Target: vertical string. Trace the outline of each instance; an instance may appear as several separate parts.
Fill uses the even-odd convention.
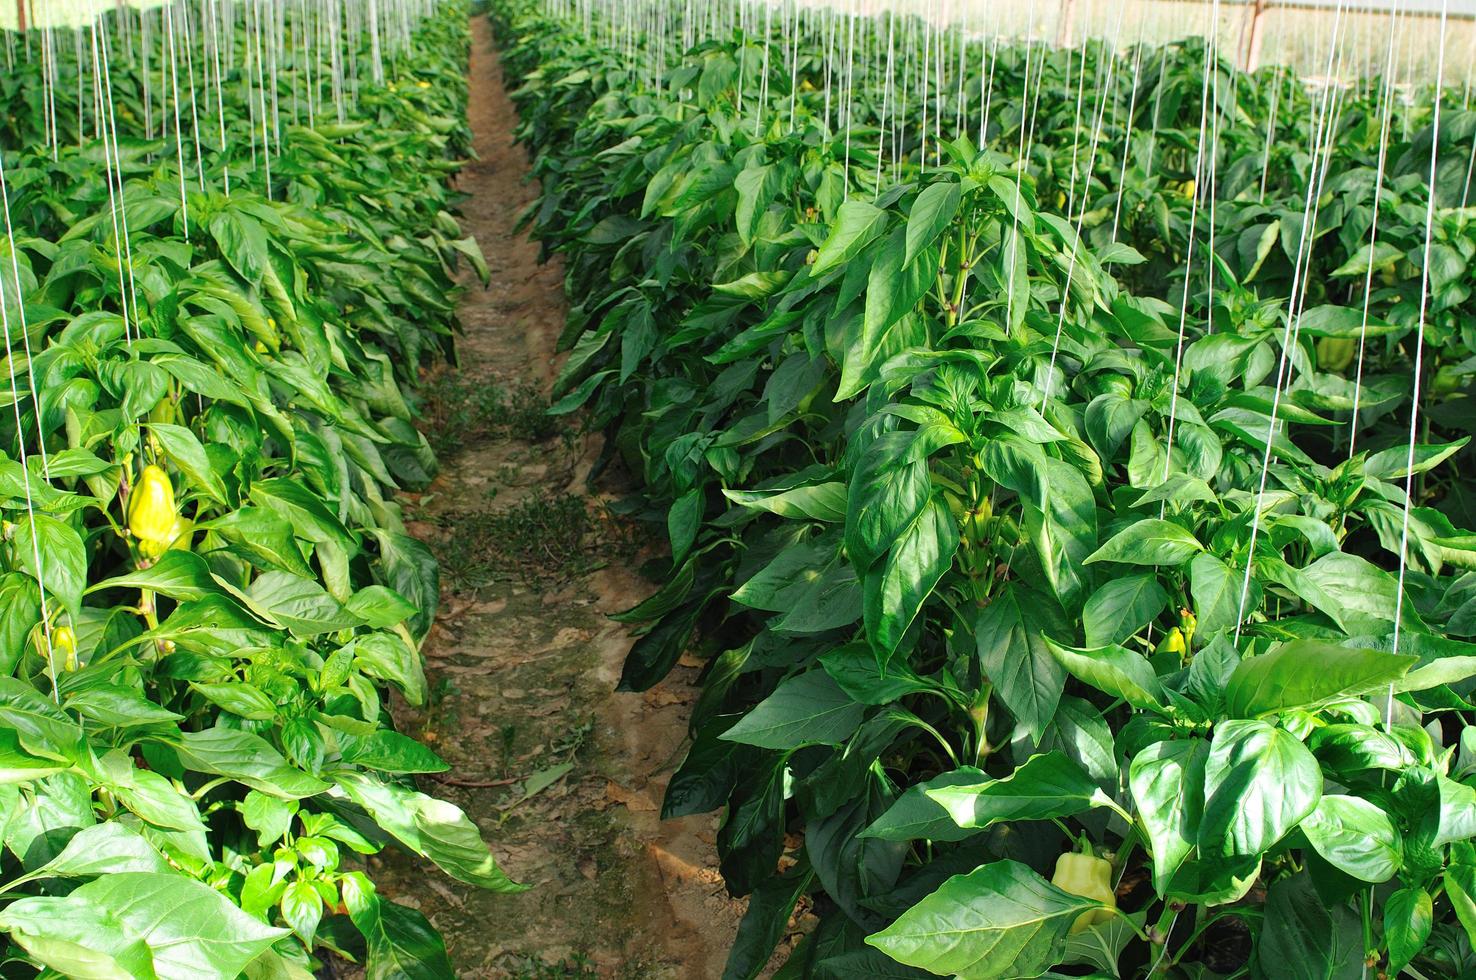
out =
[[[1436,182],[1445,60],[1444,34],[1448,19],[1449,0],[1442,0],[1439,35],[1441,39],[1438,51],[1431,130],[1431,143],[1428,174],[1429,181],[1425,219],[1424,252],[1425,260],[1422,264],[1418,318],[1417,323],[1406,462],[1405,495],[1402,512],[1399,563],[1392,650],[1397,654],[1399,650],[1408,549],[1410,515],[1415,489],[1415,451],[1419,419],[1419,407],[1422,384],[1424,342],[1430,281],[1428,256],[1432,245],[1437,187]],[[1392,723],[1393,699],[1393,686],[1391,681],[1386,708],[1386,727]]]
[[[28,523],[32,547],[32,560],[36,571],[42,628],[45,640],[47,667],[53,701],[59,703],[57,673],[45,581],[45,566],[39,545],[27,458],[25,434],[21,411],[21,398],[16,381],[15,359],[4,276],[0,274],[0,332],[3,336],[6,359],[10,367],[9,376]],[[17,250],[8,201],[8,183],[5,176],[3,154],[0,154],[0,209],[3,213],[15,293],[18,324],[25,356],[28,382],[36,420],[38,449],[41,459],[43,476],[49,478],[49,460],[45,447],[40,392],[36,384],[27,327],[24,312],[24,300],[19,271]]]

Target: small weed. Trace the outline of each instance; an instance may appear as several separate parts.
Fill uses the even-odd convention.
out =
[[[447,371],[433,376],[424,387],[424,415],[421,426],[432,448],[438,456],[458,451],[469,443],[490,433],[503,403],[502,392],[492,384],[467,378],[460,373]]]
[[[652,533],[650,527],[632,519],[627,515],[618,512],[609,501],[601,501],[597,506],[597,518],[600,530],[601,549],[608,557],[631,562],[645,548],[655,540],[664,541],[662,537]]]
[[[566,441],[572,441],[573,429],[568,421],[547,415],[549,402],[538,385],[522,381],[506,389],[487,380],[470,378],[457,372],[448,371],[433,376],[423,388],[424,406],[422,427],[434,451],[439,455],[456,452],[477,441],[499,433],[520,441],[542,443],[562,432]]]
[[[550,748],[555,756],[574,757],[587,742],[593,734],[594,726],[592,721],[587,721],[569,730],[563,737],[554,741]]]
[[[513,438],[536,443],[542,442],[561,432],[566,432],[571,428],[568,420],[548,415],[549,401],[539,387],[523,381],[506,393],[502,423]]]
[[[434,740],[438,731],[452,726],[456,712],[453,701],[460,692],[452,678],[443,676],[432,685],[428,693],[427,704],[422,724],[421,737],[426,740]]]
[[[504,724],[499,731],[502,749],[501,756],[503,764],[503,775],[506,779],[510,772],[508,764],[512,759],[517,736],[517,728],[515,724]]]
[[[512,975],[515,980],[598,980],[599,975],[592,963],[582,954],[576,954],[572,958],[562,959],[555,963],[547,963],[531,957],[527,958],[516,967]]]
[[[511,574],[530,585],[560,580],[576,569],[586,553],[585,542],[595,525],[584,496],[542,490],[520,502],[498,510],[453,512],[441,516],[441,524],[451,532],[440,548],[439,559],[453,581],[461,588],[476,588],[490,583],[500,574]]]

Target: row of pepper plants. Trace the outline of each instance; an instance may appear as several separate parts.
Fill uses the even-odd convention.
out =
[[[428,484],[437,463],[413,422],[418,367],[452,351],[456,264],[486,268],[474,241],[459,232],[448,178],[471,149],[465,121],[467,6],[447,1],[423,21],[382,86],[360,79],[356,103],[307,126],[305,78],[317,78],[319,105],[334,106],[329,80],[283,56],[279,131],[269,162],[251,138],[251,109],[278,97],[247,77],[246,32],[237,24],[238,69],[171,118],[204,120],[181,144],[144,133],[144,93],[162,91],[163,39],[142,59],[138,31],[114,29],[106,113],[118,142],[95,140],[94,61],[62,61],[48,93],[39,58],[18,61],[6,78],[1,147],[10,226],[0,243],[10,385],[0,423],[0,840],[0,974],[97,978],[308,977],[329,951],[362,961],[369,977],[450,977],[443,940],[418,911],[377,896],[364,861],[389,844],[418,853],[458,880],[515,892],[465,813],[417,789],[415,777],[447,768],[429,749],[393,728],[387,692],[419,705],[428,697],[420,650],[438,604],[437,566],[428,550],[405,532],[393,491]],[[42,101],[55,99],[60,148],[45,146]]]
[[[565,266],[571,306],[555,412],[584,411],[646,485],[647,515],[670,535],[666,584],[623,618],[638,629],[621,684],[638,691],[659,682],[686,649],[706,659],[687,757],[666,790],[666,816],[723,810],[717,846],[729,890],[750,899],[725,975],[756,977],[802,906],[819,918],[778,977],[1447,977],[1476,970],[1476,738],[1471,727],[1476,539],[1463,526],[1467,488],[1449,461],[1465,446],[1471,239],[1463,182],[1475,116],[1446,105],[1431,253],[1423,249],[1433,93],[1399,102],[1385,128],[1376,83],[1344,91],[1331,152],[1312,154],[1319,93],[1275,70],[1240,76],[1192,42],[1114,54],[1098,44],[1070,52],[1003,43],[959,59],[989,72],[992,116],[979,147],[980,107],[950,101],[980,87],[978,74],[913,100],[898,167],[884,71],[858,69],[851,127],[830,126],[825,37],[737,33],[671,54],[661,80],[530,2],[502,0],[492,10],[541,192],[526,221]],[[1406,447],[1423,268],[1430,268],[1421,439]],[[1212,250],[1207,163],[1196,160],[1206,114],[1218,131]],[[918,164],[923,115],[964,123]],[[1378,236],[1370,236],[1380,152],[1385,163]],[[1307,283],[1305,305],[1291,312],[1292,279]],[[1282,125],[1268,144],[1268,112],[1278,99]]]

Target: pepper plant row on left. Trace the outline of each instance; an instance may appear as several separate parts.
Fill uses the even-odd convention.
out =
[[[8,227],[0,239],[9,408],[0,415],[0,567],[0,938],[6,960],[80,977],[307,977],[325,948],[365,958],[369,976],[450,976],[443,941],[419,913],[381,898],[354,859],[397,841],[460,881],[515,891],[462,811],[415,789],[414,775],[447,768],[431,751],[393,729],[384,706],[391,687],[413,705],[427,697],[419,650],[439,598],[435,561],[405,530],[391,491],[428,483],[436,461],[412,423],[414,379],[422,362],[451,350],[455,264],[470,260],[485,277],[481,252],[459,232],[446,179],[470,150],[465,125],[466,7],[454,0],[433,9],[403,5],[399,39],[376,37],[355,5],[294,5],[263,21],[260,6],[186,5],[143,13],[122,7],[83,29],[11,34],[0,84],[0,143]]]

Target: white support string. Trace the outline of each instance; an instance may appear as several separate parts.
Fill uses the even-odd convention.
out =
[[[1445,60],[1444,35],[1448,17],[1449,0],[1441,0],[1440,37],[1433,102],[1424,243],[1420,288],[1419,310],[1415,338],[1414,364],[1405,476],[1405,498],[1403,504],[1392,651],[1397,654],[1399,649],[1407,565],[1410,516],[1415,489],[1415,454],[1419,420],[1419,407],[1422,384],[1424,342],[1430,282],[1428,255],[1432,246],[1437,186],[1436,182]],[[1392,723],[1393,686],[1391,682],[1386,709],[1386,727]]]
[[[39,543],[30,483],[31,475],[27,465],[25,431],[21,411],[21,398],[16,381],[15,351],[13,344],[4,276],[0,274],[0,331],[3,335],[23,483],[27,517],[32,547],[32,560],[36,571],[41,621],[46,647],[45,651],[53,701],[59,703],[57,673],[45,582],[45,566]],[[12,225],[3,157],[0,153],[0,210],[3,214],[16,300],[18,323],[26,364],[27,377],[36,420],[38,451],[41,459],[43,478],[49,478],[49,458],[45,445],[40,390],[36,384],[28,331],[24,311],[24,298],[18,263],[18,250]]]
[[[1383,192],[1389,133],[1394,101],[1394,57],[1395,25],[1399,4],[1397,0],[1391,9],[1380,109],[1379,142],[1371,213],[1368,268],[1365,273],[1364,290],[1351,415],[1349,426],[1349,459],[1355,454],[1359,427],[1358,419],[1367,343],[1367,334],[1372,288],[1372,278]]]

